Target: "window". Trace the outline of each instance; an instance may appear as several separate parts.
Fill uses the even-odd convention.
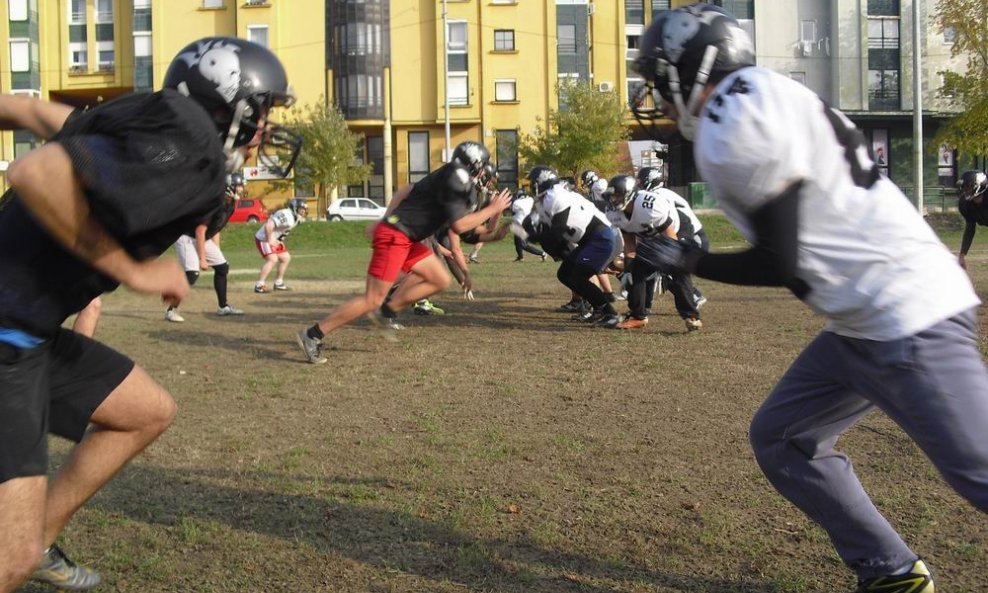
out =
[[[86,24],[86,4],[85,0],[71,0],[69,7],[70,9],[70,16],[69,20],[70,24]]]
[[[898,18],[869,18],[867,23],[868,29],[868,88],[869,108],[875,110],[900,110],[900,56],[899,33],[900,22]]]
[[[806,73],[801,71],[790,72],[790,78],[796,81],[805,86],[806,82]]]
[[[203,0],[203,8],[224,8],[224,0]]]
[[[250,25],[247,27],[248,33],[248,40],[264,47],[268,47],[268,25]]]
[[[384,145],[382,136],[369,136],[366,138],[368,162],[372,165],[371,175],[368,181],[369,198],[377,200],[383,203],[385,198],[384,183]]]
[[[497,162],[497,168],[499,185],[503,187],[517,187],[518,177],[518,156],[517,152],[518,142],[518,132],[515,130],[495,130],[495,147]]]
[[[96,0],[96,23],[113,23],[113,0]]]
[[[670,9],[670,0],[651,0],[651,4],[652,18],[654,19],[657,14]]]
[[[467,25],[466,21],[450,21],[448,25],[447,32],[448,38],[447,55],[448,59],[447,96],[450,105],[467,105],[469,100],[468,61],[468,48]]]
[[[429,174],[429,132],[408,132],[409,176],[409,183],[415,183]]]
[[[754,18],[754,0],[715,0],[713,3],[722,7],[735,16],[739,20],[750,20]]]
[[[11,72],[30,72],[30,40],[26,39],[12,39],[10,42],[10,62]]]
[[[512,79],[512,80],[505,79],[503,80],[494,80],[495,90],[495,101],[500,102],[512,102],[517,101],[516,90],[516,81]]]
[[[512,51],[515,49],[514,30],[494,30],[494,51]]]
[[[577,47],[576,38],[576,29],[575,25],[569,24],[559,24],[557,27],[557,36],[558,40],[557,49],[557,54],[563,54],[572,55],[576,54]]]
[[[945,27],[943,31],[943,44],[951,44],[955,43],[956,39],[956,29],[953,27]]]
[[[84,71],[88,68],[88,56],[87,47],[85,42],[73,42],[69,44],[70,60],[70,70],[75,72]]]
[[[10,21],[28,21],[28,0],[9,0],[8,9],[8,16]]]
[[[892,16],[896,17],[900,16],[899,7],[899,0],[868,0],[867,4],[868,14],[872,16]]]
[[[627,25],[644,25],[644,0],[625,0],[625,20]]]
[[[868,18],[868,45],[869,49],[899,49],[899,19],[875,18]]]
[[[97,43],[98,69],[101,71],[111,71],[114,69],[115,61],[115,50],[111,41],[107,46],[106,42]]]

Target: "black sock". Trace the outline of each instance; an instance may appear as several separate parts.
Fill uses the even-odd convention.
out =
[[[612,303],[616,302],[616,297],[614,293],[612,292],[606,292],[605,294],[604,292],[605,298],[606,298],[608,303]]]
[[[380,309],[382,316],[389,319],[393,319],[397,317],[397,313],[393,310],[391,308],[387,302],[381,305]]]
[[[321,340],[324,336],[324,334],[319,327],[317,323],[307,330],[306,334],[309,338],[314,339]]]

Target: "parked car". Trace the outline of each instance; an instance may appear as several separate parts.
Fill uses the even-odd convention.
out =
[[[260,200],[250,199],[241,199],[238,203],[230,219],[230,222],[239,222],[262,223],[268,219],[268,213]]]
[[[326,218],[331,221],[352,220],[376,220],[381,218],[386,211],[385,207],[379,205],[370,199],[362,198],[342,198],[334,201],[327,209],[326,214]]]

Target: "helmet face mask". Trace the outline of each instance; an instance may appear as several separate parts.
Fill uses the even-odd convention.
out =
[[[210,114],[220,133],[227,159],[228,170],[233,171],[241,167],[249,151],[244,147],[265,146],[269,149],[260,163],[282,177],[287,176],[295,162],[302,143],[300,136],[284,128],[266,123],[270,110],[277,107],[288,107],[294,103],[295,97],[282,64],[274,54],[260,45],[241,39],[229,37],[214,37],[199,40],[185,47],[170,64],[164,79],[164,87],[174,89],[196,101]],[[286,152],[284,157],[273,158],[272,146],[277,146]]]
[[[646,120],[655,121],[666,114],[661,107],[645,108],[643,98],[651,92],[656,105],[673,105],[679,131],[688,141],[693,139],[704,88],[712,75],[722,75],[754,63],[754,54],[751,40],[732,15],[717,5],[698,3],[664,12],[649,25],[642,38],[641,56],[635,61],[635,67],[647,83],[632,105],[632,110],[643,126]]]

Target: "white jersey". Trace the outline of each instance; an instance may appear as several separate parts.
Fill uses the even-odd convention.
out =
[[[299,221],[292,210],[289,208],[284,208],[277,211],[269,217],[269,221],[273,221],[274,226],[273,233],[276,238],[280,241],[293,229],[298,225]],[[265,222],[254,236],[256,240],[264,242],[268,240]]]
[[[595,219],[607,227],[611,226],[604,214],[580,194],[568,189],[561,183],[549,189],[535,207],[543,223],[551,225],[554,216],[568,210],[566,223],[569,228],[564,238],[572,244],[578,244],[583,238],[587,230]]]
[[[867,150],[863,136],[844,115],[826,107],[822,100],[800,83],[761,67],[739,69],[721,81],[701,112],[694,147],[696,165],[725,214],[749,241],[755,242],[750,216],[796,181],[802,181],[799,206],[797,277],[810,286],[806,303],[829,320],[829,330],[848,337],[882,341],[906,337],[980,304],[966,273],[900,190],[887,178],[880,175]]]
[[[522,225],[525,218],[531,213],[534,206],[534,198],[526,195],[513,201],[511,207],[512,220],[514,224]]]
[[[616,226],[624,232],[646,238],[661,236],[667,228],[672,228],[677,233],[679,229],[680,220],[672,199],[665,194],[674,192],[662,188],[653,191],[637,190],[631,202],[631,212],[626,215],[625,210],[609,210],[608,215],[609,220]]]
[[[660,190],[652,190],[658,192],[661,190],[661,194],[672,201],[675,209],[682,215],[688,218],[693,228],[694,235],[700,232],[703,227],[701,222],[689,204],[687,200],[675,192],[661,187]]]

